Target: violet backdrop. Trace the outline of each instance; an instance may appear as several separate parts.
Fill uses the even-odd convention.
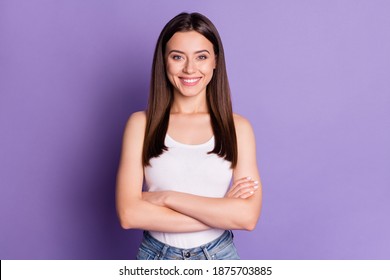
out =
[[[243,259],[390,259],[390,16],[390,2],[383,0],[277,1],[182,1],[71,0],[65,1],[35,0],[1,0],[0,8],[0,259],[134,259],[142,231],[121,229],[116,217],[114,200],[115,180],[125,122],[131,113],[145,108],[147,97],[153,51],[158,34],[169,19],[183,11],[203,13],[213,21],[219,30],[224,44],[235,111],[251,120],[257,139],[257,154],[264,192],[263,209],[257,228],[252,232],[235,231],[237,247]]]

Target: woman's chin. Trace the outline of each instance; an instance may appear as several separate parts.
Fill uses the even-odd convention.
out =
[[[177,90],[176,93],[177,94],[184,97],[193,97],[203,95],[201,94],[205,95],[205,90],[188,89],[179,89],[181,90]]]

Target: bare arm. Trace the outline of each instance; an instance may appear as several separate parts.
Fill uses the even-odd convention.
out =
[[[117,178],[116,193],[116,205],[119,218],[122,227],[126,229],[133,228],[169,232],[189,232],[205,230],[209,228],[208,226],[194,218],[166,207],[158,206],[142,199],[142,193],[143,174],[142,157],[143,140],[146,122],[146,117],[144,112],[136,112],[129,119],[124,133],[121,157]]]
[[[238,229],[253,230],[257,223],[260,214],[262,197],[262,193],[260,179],[257,167],[256,157],[255,140],[252,128],[248,121],[241,117],[236,116],[236,125],[238,145],[238,161],[233,174],[233,181],[237,182],[239,178],[250,175],[252,179],[258,182],[256,191],[252,193],[247,190],[253,188],[254,184],[241,188],[239,184],[234,185],[231,194],[223,198],[213,198],[198,196],[190,194],[170,191],[164,192],[157,194],[151,194],[149,200],[158,205],[166,206],[174,210],[198,220],[211,227],[226,229]],[[244,190],[243,195],[239,197],[240,189]],[[241,197],[241,199],[236,198]]]

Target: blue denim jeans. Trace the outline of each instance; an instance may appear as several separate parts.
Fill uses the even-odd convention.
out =
[[[144,236],[137,255],[137,260],[236,260],[240,259],[237,253],[233,240],[233,233],[229,230],[227,230],[218,238],[202,246],[189,249],[185,249],[173,247],[159,241],[153,237],[146,231],[144,231]]]

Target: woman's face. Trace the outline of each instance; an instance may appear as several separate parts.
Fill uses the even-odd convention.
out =
[[[174,88],[175,94],[179,94],[190,97],[202,94],[206,95],[206,88],[213,75],[213,71],[216,66],[216,59],[212,43],[207,38],[195,31],[190,31],[186,32],[176,32],[167,43],[165,56],[166,62],[166,70],[168,78]]]

